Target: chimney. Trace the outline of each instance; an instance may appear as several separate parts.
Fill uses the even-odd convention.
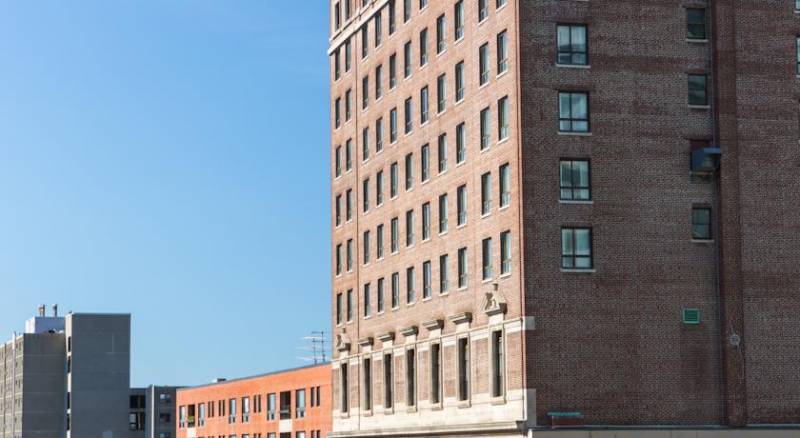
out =
[[[54,317],[58,317],[58,304],[54,304],[52,307]]]
[[[45,312],[46,306],[43,304],[38,307],[38,313],[40,317],[45,317]]]

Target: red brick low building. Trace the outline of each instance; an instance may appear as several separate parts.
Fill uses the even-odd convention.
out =
[[[326,364],[277,372],[178,390],[176,400],[177,438],[322,438],[331,430],[331,366]]]

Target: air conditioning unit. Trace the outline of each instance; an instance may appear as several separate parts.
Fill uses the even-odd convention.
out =
[[[719,147],[703,147],[692,150],[691,159],[691,172],[704,174],[711,173],[717,170],[720,164],[721,150]]]

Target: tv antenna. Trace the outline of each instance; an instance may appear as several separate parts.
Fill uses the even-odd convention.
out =
[[[326,333],[323,331],[312,331],[310,335],[302,338],[305,341],[311,345],[303,349],[311,353],[311,356],[301,357],[299,359],[309,362],[311,362],[315,365],[321,364],[327,362],[327,346],[329,342],[326,337]]]

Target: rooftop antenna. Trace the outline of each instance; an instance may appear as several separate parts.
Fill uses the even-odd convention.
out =
[[[327,347],[328,341],[326,337],[326,333],[323,331],[312,331],[310,335],[302,338],[305,341],[309,342],[312,345],[306,350],[310,350],[312,355],[309,357],[301,357],[300,359],[311,362],[315,365],[327,362]]]

